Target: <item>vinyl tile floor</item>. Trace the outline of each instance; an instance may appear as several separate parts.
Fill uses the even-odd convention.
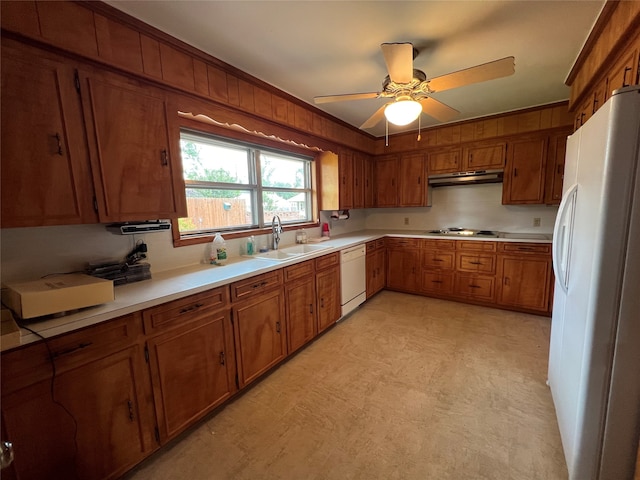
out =
[[[568,478],[550,392],[546,384],[550,318],[383,291],[238,397],[144,462],[126,477],[132,480],[303,479],[315,480],[372,479],[415,479],[560,480]]]

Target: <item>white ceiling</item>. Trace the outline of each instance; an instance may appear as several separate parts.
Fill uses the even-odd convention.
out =
[[[456,121],[564,100],[568,99],[569,91],[564,82],[603,5],[605,0],[549,1],[292,1],[134,1],[106,0],[109,4],[153,26],[310,104],[315,96],[380,91],[387,72],[380,47],[384,42],[411,42],[419,51],[413,67],[424,71],[430,78],[508,56],[515,56],[516,73],[511,76],[434,94],[434,98],[462,112]],[[385,103],[386,99],[369,99],[318,105],[320,109],[358,128],[376,110]],[[418,129],[416,122],[406,127],[390,126],[390,133]],[[375,136],[384,136],[385,124],[366,131]],[[421,118],[422,127],[436,125],[437,121],[423,114]]]

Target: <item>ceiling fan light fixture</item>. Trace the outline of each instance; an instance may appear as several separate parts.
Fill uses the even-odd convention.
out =
[[[410,124],[418,118],[422,111],[422,104],[408,97],[398,97],[395,101],[387,106],[384,111],[384,114],[388,122],[398,126],[402,126]]]

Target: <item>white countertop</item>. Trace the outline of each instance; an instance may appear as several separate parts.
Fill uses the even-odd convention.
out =
[[[219,266],[204,264],[193,265],[153,274],[152,279],[114,287],[116,299],[110,303],[84,309],[54,318],[50,317],[22,322],[28,327],[46,338],[52,337],[174,300],[250,277],[314,258],[386,236],[399,237],[441,238],[481,241],[551,243],[551,235],[541,234],[509,234],[500,238],[430,235],[422,231],[405,231],[366,230],[346,234],[317,244],[326,248],[284,261],[254,259],[243,257],[233,257],[225,266]],[[39,340],[38,336],[21,329],[20,346]],[[0,345],[0,351],[15,347]]]

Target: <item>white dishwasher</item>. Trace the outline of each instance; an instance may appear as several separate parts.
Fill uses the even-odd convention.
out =
[[[366,246],[363,244],[341,250],[341,315],[344,316],[356,308],[366,300]]]

